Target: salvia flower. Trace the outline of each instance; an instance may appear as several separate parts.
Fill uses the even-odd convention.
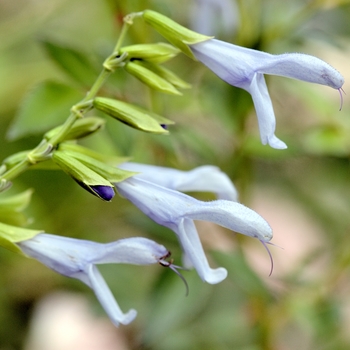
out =
[[[41,233],[30,239],[17,243],[24,253],[31,257],[36,259],[53,270],[65,276],[75,278],[83,282],[91,288],[113,323],[117,326],[120,324],[128,324],[133,321],[137,314],[136,310],[132,309],[125,313],[123,313],[101,274],[96,266],[97,264],[118,263],[125,263],[137,265],[147,265],[157,263],[170,267],[174,270],[174,266],[164,260],[171,254],[166,248],[149,239],[138,237],[128,238],[105,244],[84,240],[70,238],[48,234]]]
[[[287,147],[286,144],[275,136],[275,126],[276,122],[272,104],[265,81],[264,74],[269,74],[287,77],[328,86],[339,90],[340,94],[344,79],[341,74],[327,63],[313,56],[299,53],[289,53],[278,55],[274,55],[259,51],[238,46],[214,39],[211,39],[200,43],[192,45],[190,47],[196,58],[204,64],[223,80],[234,86],[244,89],[249,92],[252,96],[258,119],[261,140],[264,145],[268,144],[272,147],[278,149],[283,149]]]
[[[227,275],[227,270],[221,267],[216,269],[210,268],[201,244],[194,222],[194,220],[198,220],[209,221],[245,235],[257,238],[265,244],[271,240],[272,236],[272,231],[269,225],[262,217],[252,210],[239,203],[225,200],[219,200],[208,202],[201,201],[177,191],[166,188],[136,177],[131,177],[122,182],[114,184],[121,195],[129,200],[143,212],[157,223],[174,231],[177,235],[183,250],[187,259],[196,270],[202,280],[212,284],[218,283],[225,279]]]
[[[183,171],[171,168],[129,162],[119,165],[118,167],[128,171],[138,172],[134,177],[140,178],[170,189],[185,192],[195,192],[199,191],[204,192],[212,192],[216,194],[219,199],[238,201],[238,193],[228,176],[217,167],[209,165],[201,166],[188,171]]]

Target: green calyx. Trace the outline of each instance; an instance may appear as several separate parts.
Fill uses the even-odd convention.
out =
[[[63,171],[69,175],[82,187],[102,200],[109,201],[113,198],[114,194],[113,190],[114,186],[106,179],[102,176],[75,158],[71,156],[66,152],[58,150],[52,154],[52,159]],[[106,196],[104,192],[108,192]]]
[[[169,82],[157,74],[140,64],[136,61],[131,61],[133,62],[129,62],[124,66],[127,72],[133,75],[145,84],[152,88],[161,92],[176,95],[181,95],[181,93]]]
[[[128,55],[128,59],[140,59],[149,61],[155,63],[162,63],[167,61],[176,56],[180,51],[180,50],[173,46],[169,44],[165,43],[157,43],[153,44],[141,44],[133,45],[122,47],[119,51],[120,54],[127,53]]]
[[[128,171],[120,169],[104,163],[94,158],[82,153],[76,151],[70,150],[72,151],[67,150],[63,153],[77,160],[107,180],[112,183],[120,182],[136,174],[135,172]]]
[[[136,129],[147,132],[158,134],[168,134],[168,131],[160,125],[164,125],[173,124],[173,122],[163,117],[157,115],[144,109],[125,102],[108,98],[100,97],[96,97],[93,102],[94,107],[99,110],[124,123]]]
[[[157,12],[150,10],[144,10],[142,16],[146,23],[150,25],[157,31],[173,45],[177,47],[184,53],[192,59],[197,60],[193,54],[188,45],[196,44],[214,38],[209,36],[208,36],[197,33],[189,29],[182,26],[176,22],[169,18]]]
[[[41,230],[36,230],[28,229],[10,225],[5,224],[0,222],[0,246],[1,246],[13,252],[25,255],[22,251],[16,244],[16,243],[27,240],[32,238],[38,234],[44,232]]]
[[[104,119],[97,117],[84,117],[86,118],[76,120],[74,124],[68,132],[64,137],[62,141],[79,139],[85,137],[94,133],[104,127],[105,123]],[[49,140],[57,133],[61,131],[62,125],[61,125],[47,132],[44,136],[45,140]]]

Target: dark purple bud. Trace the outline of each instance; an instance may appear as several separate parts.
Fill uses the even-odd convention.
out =
[[[90,186],[91,190],[100,198],[106,201],[111,201],[115,194],[114,190],[112,187],[106,186],[96,185],[98,186]]]
[[[89,186],[81,182],[74,179],[79,185],[92,194],[98,197],[103,200],[107,201],[111,201],[115,194],[113,187],[101,185]]]

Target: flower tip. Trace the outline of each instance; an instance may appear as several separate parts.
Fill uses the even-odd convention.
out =
[[[269,256],[271,265],[269,266],[271,266],[270,270],[269,277],[271,276],[274,268],[274,263],[272,255],[267,245],[268,244],[270,243],[262,240],[259,241],[262,243],[266,250]]]
[[[340,107],[339,111],[341,111],[343,106],[343,95],[342,93],[346,94],[342,87],[338,88],[338,91],[340,95]]]
[[[228,274],[226,269],[221,267],[220,268],[214,269],[210,269],[210,275],[209,273],[206,277],[205,275],[204,281],[210,284],[216,284],[222,282],[225,278],[226,280],[227,274]]]
[[[91,186],[91,189],[94,193],[96,195],[100,198],[106,201],[111,201],[115,194],[113,187],[105,186],[101,185],[97,185],[95,186]]]
[[[131,323],[136,317],[137,315],[137,311],[133,309],[130,309],[127,313],[123,314],[123,318],[119,317],[118,320],[113,320],[113,323],[117,326],[119,326],[119,322],[120,323],[124,325],[127,325]]]
[[[282,141],[279,139],[274,135],[272,135],[272,136],[268,138],[268,143],[272,148],[279,149],[287,149],[287,145]]]
[[[188,296],[189,292],[189,287],[187,282],[183,275],[177,270],[180,269],[184,269],[183,267],[179,266],[173,264],[173,260],[171,259],[170,261],[164,260],[169,257],[170,257],[171,253],[171,252],[168,251],[168,253],[159,259],[158,262],[161,266],[170,268],[171,270],[177,274],[184,283],[185,285],[186,290],[186,294],[184,295]]]

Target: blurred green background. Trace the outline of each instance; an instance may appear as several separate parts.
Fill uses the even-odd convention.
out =
[[[270,223],[274,231],[274,242],[278,247],[270,247],[276,263],[273,274],[269,278],[269,259],[263,247],[252,240],[202,222],[198,227],[212,265],[225,266],[229,273],[227,280],[214,286],[203,283],[193,271],[183,272],[191,289],[187,298],[182,282],[171,272],[158,266],[102,266],[101,270],[123,310],[135,307],[140,314],[131,325],[109,330],[124,344],[108,348],[102,340],[93,349],[233,349],[246,350],[269,349],[350,349],[350,189],[349,182],[350,128],[349,103],[347,95],[339,113],[339,96],[336,90],[279,77],[266,77],[277,120],[277,136],[287,143],[289,149],[282,151],[261,146],[254,108],[249,93],[225,84],[200,64],[180,55],[166,65],[194,86],[180,98],[153,92],[122,70],[116,72],[104,92],[119,98],[145,106],[175,121],[170,136],[156,136],[142,133],[109,119],[103,131],[83,141],[84,145],[105,153],[131,157],[134,161],[185,169],[207,164],[217,165],[230,176],[239,189],[241,202],[256,210]],[[93,67],[86,74],[86,82],[79,83],[58,66],[45,48],[45,41],[79,50],[97,70],[115,45],[124,15],[148,8],[158,11],[191,28],[193,15],[193,0],[70,1],[64,0],[0,0],[0,159],[37,145],[44,131],[52,127],[50,119],[39,122],[34,118],[30,136],[21,136],[19,132],[21,103],[29,91],[45,81],[52,81],[75,88],[64,98],[43,102],[56,104],[60,111],[58,119],[64,121],[71,107],[88,89],[89,79],[96,73]],[[242,0],[237,2],[236,30],[225,31],[225,23],[216,15],[215,35],[219,39],[272,53],[305,52],[325,60],[345,76],[344,90],[348,93],[350,42],[350,1],[342,0]],[[124,199],[116,198],[110,203],[104,203],[84,191],[62,172],[31,170],[17,178],[11,191],[15,193],[30,188],[34,189],[33,200],[26,212],[31,219],[28,227],[43,229],[51,233],[105,242],[129,236],[145,236],[154,239],[172,251],[176,264],[181,264],[181,255],[174,233],[155,224]],[[43,298],[58,290],[67,291],[86,297],[93,312],[100,318],[106,317],[91,290],[79,282],[58,275],[38,263],[0,249],[0,350],[30,349],[34,310]],[[131,29],[125,44],[152,42],[163,40],[139,19]],[[214,198],[204,192],[195,196],[206,201]],[[57,347],[50,340],[44,350],[71,348]]]

